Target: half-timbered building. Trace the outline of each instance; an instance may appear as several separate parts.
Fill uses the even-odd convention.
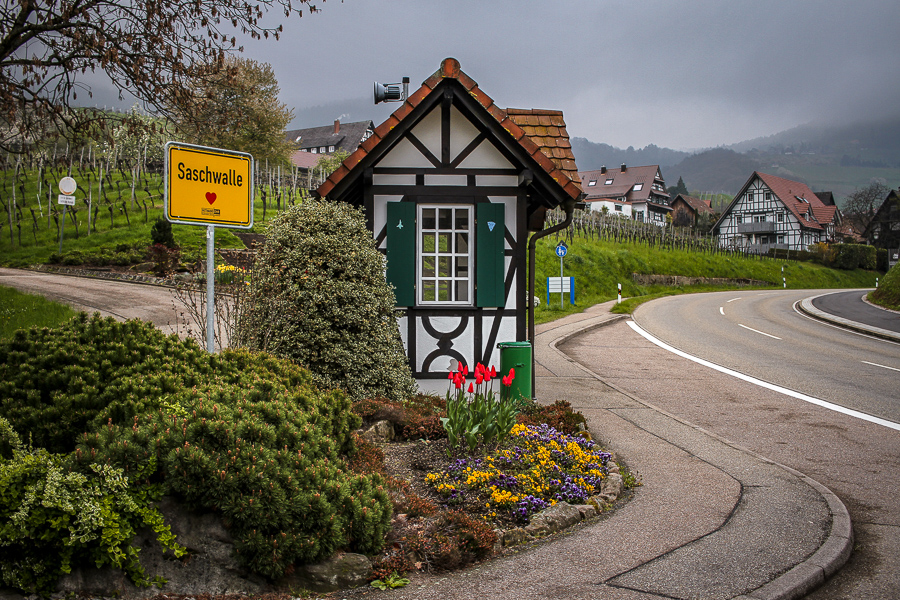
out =
[[[661,170],[658,165],[630,167],[623,163],[620,168],[609,168],[603,167],[599,170],[579,172],[579,176],[586,195],[585,202],[591,210],[600,211],[605,207],[607,211],[629,215],[636,220],[665,226],[672,211]]]
[[[772,248],[796,250],[805,250],[811,245],[818,242],[828,242],[834,239],[836,227],[840,226],[840,213],[835,206],[825,205],[807,185],[768,174],[754,172],[723,213],[713,228],[720,246],[740,249],[754,253],[765,253]]]
[[[499,365],[498,342],[526,340],[527,308],[526,246],[529,232],[542,230],[546,211],[579,198],[582,192],[561,111],[501,108],[461,69],[456,59],[448,58],[328,179],[317,191],[322,197],[363,207],[377,247],[386,253],[388,281],[395,287],[400,331],[414,376],[420,381],[446,378],[451,358],[473,367],[476,362]]]

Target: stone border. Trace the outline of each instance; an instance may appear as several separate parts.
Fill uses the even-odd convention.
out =
[[[813,304],[813,299],[840,292],[830,292],[806,298],[796,304],[800,312],[801,312],[812,318],[826,322],[837,326],[868,335],[894,342],[900,342],[900,334],[891,331],[857,322],[827,313],[817,308]]]

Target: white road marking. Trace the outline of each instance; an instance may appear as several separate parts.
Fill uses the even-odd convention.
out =
[[[720,314],[724,316],[725,315],[723,307],[720,307],[719,310],[720,310]]]
[[[727,303],[730,303],[734,301],[742,299],[740,298],[742,297],[738,297],[727,301]]]
[[[637,333],[652,343],[672,353],[725,374],[732,376],[747,382],[836,412],[900,431],[900,424],[881,418],[835,404],[760,380],[683,352],[659,340],[641,328],[633,321],[627,321],[628,325]]]
[[[754,332],[777,340],[781,340],[782,338],[763,332],[749,327],[742,324],[737,324],[741,327]]]
[[[870,362],[866,361],[861,361],[862,363],[887,369],[896,371],[900,372],[900,369],[875,363]]]

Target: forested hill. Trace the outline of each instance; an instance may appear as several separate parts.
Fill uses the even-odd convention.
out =
[[[603,166],[612,167],[618,167],[623,163],[630,165],[658,165],[662,168],[676,164],[688,157],[690,153],[659,147],[652,144],[637,150],[630,146],[626,149],[617,148],[604,143],[596,143],[580,137],[571,138],[573,152],[576,158],[578,169],[582,171],[599,169]]]

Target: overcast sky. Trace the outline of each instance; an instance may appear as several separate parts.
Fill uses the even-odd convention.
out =
[[[272,64],[281,89],[281,100],[296,112],[290,129],[326,125],[340,116],[344,122],[372,119],[378,126],[398,105],[372,103],[372,81],[397,82],[409,75],[411,93],[450,56],[459,60],[462,68],[501,107],[558,109],[564,112],[569,135],[624,148],[655,145],[683,150],[725,145],[779,132],[809,122],[843,122],[900,116],[900,3],[895,0],[363,0],[311,0],[321,11],[285,20],[282,40],[246,41],[244,56]],[[102,105],[113,97],[94,83],[94,101]],[[278,20],[281,13],[273,12],[267,20]]]
[[[308,111],[308,107],[327,105],[346,121],[371,119],[380,124],[397,106],[375,107],[371,101],[372,81],[395,82],[409,75],[413,91],[449,56],[459,59],[461,66],[501,107],[562,109],[571,135],[620,147],[654,145],[683,149],[722,145],[771,134],[815,120],[846,120],[900,113],[900,3],[895,0],[547,0],[444,0],[312,0],[322,11],[285,21],[285,33],[281,41],[247,44],[246,56],[273,64],[282,92],[281,99],[297,112],[293,127],[324,125],[322,111]]]

